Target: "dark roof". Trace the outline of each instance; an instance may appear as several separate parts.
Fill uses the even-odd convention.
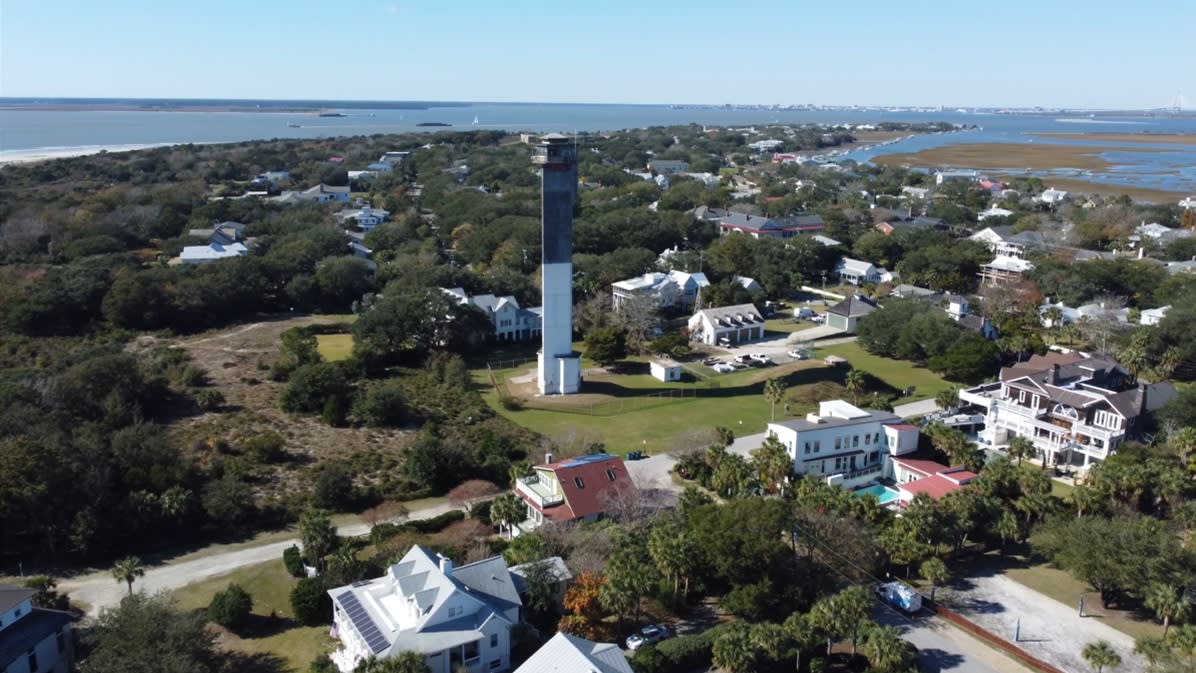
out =
[[[877,305],[870,300],[859,295],[855,295],[827,309],[827,312],[847,317],[860,317],[865,316],[877,310]]]
[[[606,504],[605,498],[623,488],[636,489],[624,464],[622,458],[606,454],[593,454],[560,462],[536,466],[542,469],[550,469],[555,473],[562,489],[566,502],[574,518],[581,518],[603,512]],[[607,473],[609,469],[615,476],[613,482]],[[579,487],[575,481],[579,477],[583,486]]]
[[[983,330],[986,323],[987,322],[985,318],[978,315],[970,314],[959,317],[958,323],[960,326],[973,331],[979,332]]]
[[[0,669],[6,669],[15,661],[47,638],[52,637],[66,625],[74,621],[74,616],[66,612],[36,608],[28,615],[24,616],[4,629],[0,638]]]
[[[503,557],[496,556],[481,561],[453,568],[452,573],[453,577],[472,590],[489,596],[497,609],[504,610],[522,605],[518,590]]]
[[[0,613],[6,612],[34,596],[37,592],[32,589],[10,585],[0,585]]]

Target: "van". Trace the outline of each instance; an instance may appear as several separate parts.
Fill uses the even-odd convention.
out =
[[[814,310],[808,307],[801,307],[794,310],[794,320],[812,319],[817,314]]]

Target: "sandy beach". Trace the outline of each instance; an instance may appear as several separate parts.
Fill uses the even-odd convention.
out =
[[[57,159],[84,156],[106,152],[124,152],[172,145],[176,143],[158,143],[156,144],[141,144],[69,147],[56,148],[52,147],[15,150],[0,150],[0,165],[27,163]]]

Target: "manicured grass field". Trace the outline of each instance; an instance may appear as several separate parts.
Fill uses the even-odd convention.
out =
[[[862,370],[884,382],[899,391],[911,386],[915,387],[915,392],[911,397],[901,400],[902,403],[932,398],[939,392],[959,385],[945,380],[937,374],[927,369],[918,367],[907,361],[890,359],[869,354],[856,343],[852,342],[818,349],[816,356],[836,355],[847,359],[851,367]]]
[[[305,627],[296,625],[291,619],[292,613],[289,602],[289,593],[296,580],[285,571],[281,558],[277,560],[245,567],[227,575],[198,582],[176,590],[173,594],[181,610],[205,609],[215,593],[225,588],[231,582],[236,582],[252,595],[254,605],[250,622],[244,629],[244,638],[230,633],[220,640],[231,649],[253,654],[264,653],[281,657],[296,671],[306,671],[313,660],[321,653],[335,649],[335,643],[328,635],[328,626]],[[273,611],[275,619],[269,618]]]
[[[346,359],[350,356],[353,346],[352,334],[322,334],[316,335],[318,352],[327,362],[333,362]]]

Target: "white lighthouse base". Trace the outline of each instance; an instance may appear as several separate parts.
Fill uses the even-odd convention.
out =
[[[573,354],[562,356],[553,356],[540,353],[538,357],[538,384],[539,392],[544,395],[573,394],[579,392],[581,381],[581,359],[579,354]]]

